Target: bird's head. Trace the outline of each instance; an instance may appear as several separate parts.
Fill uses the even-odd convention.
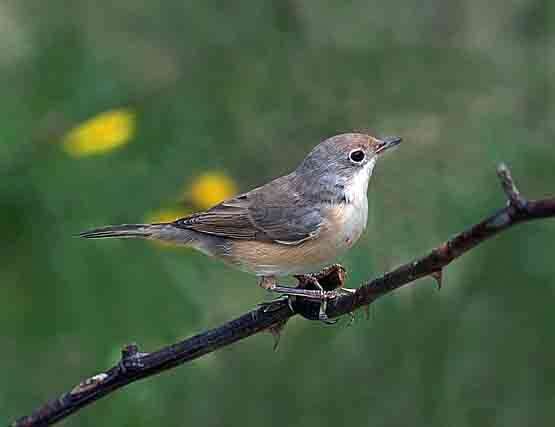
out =
[[[378,158],[384,153],[397,145],[403,140],[399,137],[388,137],[381,139],[362,133],[344,133],[328,138],[316,146],[306,157],[297,169],[298,174],[320,175],[329,179],[335,176],[339,181],[366,180],[366,184],[371,175]]]

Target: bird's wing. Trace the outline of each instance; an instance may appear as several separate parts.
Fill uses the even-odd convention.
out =
[[[295,188],[294,182],[286,176],[275,180],[263,186],[225,201],[208,210],[175,221],[174,225],[179,227],[228,238],[248,240],[273,241],[283,244],[296,245],[317,236],[324,221],[320,206],[309,203]]]

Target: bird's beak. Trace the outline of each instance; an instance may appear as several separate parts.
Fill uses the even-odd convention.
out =
[[[401,143],[402,139],[401,137],[386,137],[385,139],[379,140],[375,146],[375,154],[379,154],[391,148],[396,146]]]

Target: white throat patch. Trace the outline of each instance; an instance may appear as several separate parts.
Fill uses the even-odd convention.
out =
[[[358,171],[355,174],[349,182],[345,191],[345,196],[347,203],[352,203],[356,205],[367,204],[367,193],[369,180],[371,177],[378,157],[374,157]]]

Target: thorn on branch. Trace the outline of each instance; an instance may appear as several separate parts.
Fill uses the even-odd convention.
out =
[[[268,330],[271,334],[273,336],[274,342],[273,347],[273,351],[277,351],[280,342],[281,334],[285,325],[287,321],[288,320],[284,320],[284,321],[279,322],[269,327]]]
[[[443,282],[443,272],[442,268],[431,273],[431,277],[435,280],[437,284],[438,290],[441,290]]]
[[[367,321],[370,320],[370,305],[365,305],[364,307],[365,313],[365,317]]]
[[[347,325],[347,327],[349,327],[353,325],[356,318],[354,313],[353,312],[349,312],[348,314],[349,318]]]
[[[497,169],[497,173],[501,181],[502,187],[508,199],[510,205],[514,207],[518,210],[524,210],[527,205],[527,201],[520,193],[514,182],[509,169],[504,163],[500,163]]]
[[[121,354],[121,359],[118,365],[122,373],[125,373],[129,370],[133,370],[140,369],[144,367],[144,365],[141,360],[142,357],[148,354],[139,352],[137,343],[132,343],[127,345],[122,349]]]

